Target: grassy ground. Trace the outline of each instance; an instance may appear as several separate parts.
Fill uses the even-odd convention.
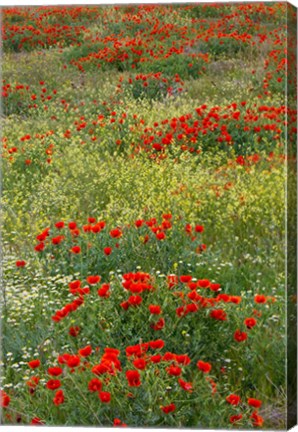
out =
[[[284,251],[285,153],[283,48],[285,39],[282,4],[266,5],[144,7],[60,9],[17,10],[3,14],[5,32],[3,62],[3,229],[4,275],[2,319],[3,390],[10,402],[3,396],[3,422],[28,424],[33,421],[49,424],[112,425],[117,418],[131,426],[252,427],[283,428],[285,419],[285,284]],[[161,353],[187,354],[191,360],[190,366],[183,364],[180,377],[192,386],[185,389],[167,369],[180,363],[176,357],[155,364],[145,352],[137,355],[146,362],[146,370],[139,370],[125,352],[127,346],[140,344],[162,338],[166,347]],[[57,356],[67,352],[74,356],[84,346],[92,346],[92,357],[79,356],[81,366],[72,368],[64,364],[60,390],[52,391],[45,386],[51,377],[48,368],[57,364]],[[155,290],[130,292],[141,297],[142,305],[124,309],[128,293],[121,286],[123,274],[146,272]],[[88,390],[88,381],[97,376],[90,370],[98,363],[108,362],[113,369],[99,376],[112,399],[107,404]],[[167,275],[191,275],[193,283],[206,279],[208,289],[192,288],[181,281],[172,291],[167,285]],[[89,275],[101,275],[101,283],[110,283],[109,294],[100,295],[88,280]],[[84,302],[79,310],[56,320],[52,318],[76,298]],[[41,31],[37,36],[26,29],[27,42],[10,26],[30,24]],[[91,290],[89,295],[69,291],[69,283],[78,279]],[[99,359],[106,347],[120,350],[121,373],[114,357]],[[142,385],[133,387],[125,377],[127,370],[140,371]],[[204,374],[196,365],[199,360],[211,363],[213,372]],[[212,319],[212,311],[220,309],[228,315],[226,320]],[[156,317],[147,311],[151,304],[161,306],[162,314]],[[227,398],[232,394],[240,396],[242,402],[231,404]],[[36,371],[27,363],[34,358],[42,362]],[[97,234],[91,230],[100,220],[105,222]],[[244,323],[248,317],[257,320],[253,328]],[[262,400],[261,409],[247,398]],[[180,53],[165,56],[175,46]],[[65,228],[54,227],[58,221],[65,221]],[[32,384],[32,375],[38,376],[39,384]],[[113,237],[111,229],[119,229],[119,236]],[[294,123],[296,114],[291,112],[288,119]],[[237,339],[237,330],[243,333],[243,341]],[[43,30],[51,26],[52,31],[44,35]],[[56,395],[62,388],[65,398]],[[66,227],[75,220],[77,227]],[[135,221],[143,221],[138,229]],[[212,291],[212,283],[220,286]]]

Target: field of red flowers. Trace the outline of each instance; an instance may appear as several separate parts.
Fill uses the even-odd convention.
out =
[[[2,125],[3,209],[2,366],[1,403],[3,424],[220,428],[286,428],[286,372],[285,219],[286,177],[296,140],[297,111],[291,101],[297,83],[294,78],[295,41],[289,32],[296,19],[296,12],[288,3],[269,3],[18,7],[2,8],[3,73],[2,94]]]

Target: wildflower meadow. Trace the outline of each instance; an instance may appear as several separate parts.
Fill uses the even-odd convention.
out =
[[[246,3],[2,7],[2,246],[3,250],[1,396],[2,424],[84,426],[263,429],[284,429],[287,424],[286,317],[287,302],[295,304],[295,294],[286,295],[286,200],[296,140],[297,109],[293,101],[297,83],[292,68],[295,58],[295,40],[288,31],[296,24],[296,9],[286,2]]]

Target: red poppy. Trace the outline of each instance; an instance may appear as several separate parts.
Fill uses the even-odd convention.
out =
[[[108,392],[100,391],[99,393],[99,397],[101,401],[101,402],[106,403],[110,403],[111,399],[111,394]]]
[[[51,367],[49,368],[48,369],[48,374],[52,376],[58,376],[62,374],[63,372],[62,368],[58,367]]]
[[[31,421],[31,425],[43,425],[45,424],[40,418],[36,417],[34,417]]]
[[[88,386],[89,391],[92,392],[101,391],[102,387],[102,383],[98,378],[94,378],[89,381]]]
[[[136,306],[140,305],[142,302],[142,297],[138,296],[130,296],[128,300],[129,305]]]
[[[154,314],[159,315],[161,312],[161,307],[158,305],[149,305],[149,310],[151,314]]]
[[[116,427],[127,427],[127,424],[123,423],[120,419],[116,418],[115,418],[113,422],[113,425]]]
[[[254,300],[255,302],[260,304],[265,303],[266,303],[267,299],[265,295],[256,295],[254,298]]]
[[[166,369],[168,374],[174,376],[180,376],[182,372],[182,369],[181,368],[177,366],[172,365]]]
[[[109,297],[109,294],[110,284],[103,284],[98,290],[98,292],[97,290],[99,296],[102,297]]]
[[[233,394],[230,395],[226,397],[226,402],[234,406],[237,406],[240,402],[241,401],[240,396]]]
[[[179,384],[182,389],[189,392],[192,392],[193,386],[192,388],[192,384],[191,382],[187,382],[179,378],[178,381]]]
[[[24,267],[26,265],[26,261],[22,260],[18,260],[17,262],[16,260],[16,267]]]
[[[160,318],[156,323],[151,325],[152,329],[156,331],[163,329],[165,325],[165,320],[162,318]]]
[[[126,372],[126,376],[128,383],[128,385],[131,387],[137,387],[141,385],[140,376],[139,372],[135,370],[129,370]]]
[[[107,256],[111,255],[112,251],[112,248],[110,247],[105,247],[103,250],[105,255]]]
[[[207,279],[201,279],[203,280],[199,280],[198,283],[198,287],[202,288],[206,288],[210,286],[210,281]]]
[[[262,427],[264,422],[264,420],[256,411],[252,413],[251,417],[253,426],[260,427]]]
[[[138,369],[143,370],[146,368],[146,361],[142,358],[138,358],[133,361],[133,365]]]
[[[241,330],[239,329],[237,329],[234,334],[234,339],[238,342],[242,342],[246,340],[247,340],[248,336],[246,332],[241,332]]]
[[[55,223],[55,227],[58,229],[60,229],[64,228],[65,225],[63,221],[57,221],[59,222]]]
[[[0,390],[1,406],[2,407],[8,407],[10,403],[10,398],[5,391],[1,390]]]
[[[192,276],[190,275],[183,275],[181,276],[180,277],[180,282],[185,283],[187,283],[191,282],[192,278]]]
[[[40,252],[44,250],[45,246],[46,245],[42,242],[38,244],[34,247],[34,249],[35,251]]]
[[[161,241],[162,239],[163,241],[166,237],[166,236],[164,232],[158,232],[160,233],[156,233],[156,238]]]
[[[122,235],[122,231],[119,229],[117,228],[110,231],[110,236],[113,238],[120,238]]]
[[[74,336],[72,337],[77,337],[80,332],[80,327],[76,326],[75,327],[71,327],[69,330],[69,335]]]
[[[246,318],[244,321],[244,323],[249,330],[253,328],[257,323],[257,320],[255,318],[251,317],[252,318]]]
[[[172,403],[166,406],[163,406],[161,407],[162,411],[166,414],[168,414],[175,411],[176,409],[176,407],[174,403]]]
[[[64,403],[65,397],[64,399],[64,394],[63,389],[62,391],[61,389],[57,391],[54,398],[53,399],[54,404],[57,406]]]
[[[91,285],[96,285],[101,279],[101,277],[97,275],[93,276],[89,276],[86,278],[87,282]]]
[[[92,351],[92,347],[89,345],[86,346],[86,347],[79,349],[78,354],[79,352],[79,355],[83,357],[87,357],[91,355]]]
[[[196,225],[195,227],[195,231],[198,233],[202,233],[204,231],[204,227],[200,225]]]
[[[82,251],[81,250],[80,246],[73,246],[70,250],[71,253],[78,254]]]
[[[165,345],[163,340],[159,339],[158,340],[152,341],[149,343],[150,347],[150,348],[155,349],[162,349],[164,346]]]
[[[51,390],[55,390],[61,386],[61,381],[59,380],[52,379],[50,380],[46,383],[46,387]]]
[[[63,241],[65,237],[63,236],[59,236],[61,235],[57,236],[53,238],[52,239],[52,243],[53,245],[57,245],[61,243]]]
[[[221,309],[215,309],[210,312],[210,317],[217,320],[224,321],[227,319],[227,316],[225,311]]]
[[[80,365],[80,361],[81,361],[79,356],[75,355],[70,355],[68,359],[67,360],[67,366],[71,368],[72,368],[76,367]]]
[[[77,226],[76,222],[70,222],[68,225],[69,229],[72,230],[76,229],[77,227]]]
[[[199,360],[197,363],[197,365],[198,369],[205,373],[209,373],[211,371],[212,367],[212,365],[210,363]]]
[[[236,422],[241,420],[243,417],[243,415],[241,414],[236,414],[238,415],[234,415],[230,416],[230,423],[232,423],[232,424]]]
[[[32,360],[28,362],[28,366],[32,369],[34,369],[40,366],[40,361],[39,359],[35,359],[33,360]]]
[[[215,292],[219,290],[221,286],[220,284],[216,283],[210,283],[210,284],[209,288],[213,291]]]
[[[257,399],[252,398],[248,398],[248,405],[249,405],[255,408],[260,408],[262,404],[262,401]]]

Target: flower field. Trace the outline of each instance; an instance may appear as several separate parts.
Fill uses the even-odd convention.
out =
[[[284,429],[287,423],[286,414],[287,395],[285,360],[287,351],[286,328],[286,180],[296,139],[297,112],[285,95],[295,93],[296,82],[290,68],[295,58],[295,43],[287,31],[296,18],[296,11],[288,3],[220,3],[211,4],[15,7],[2,9],[3,68],[2,73],[2,167],[3,249],[1,401],[3,424],[170,427],[258,429]]]

